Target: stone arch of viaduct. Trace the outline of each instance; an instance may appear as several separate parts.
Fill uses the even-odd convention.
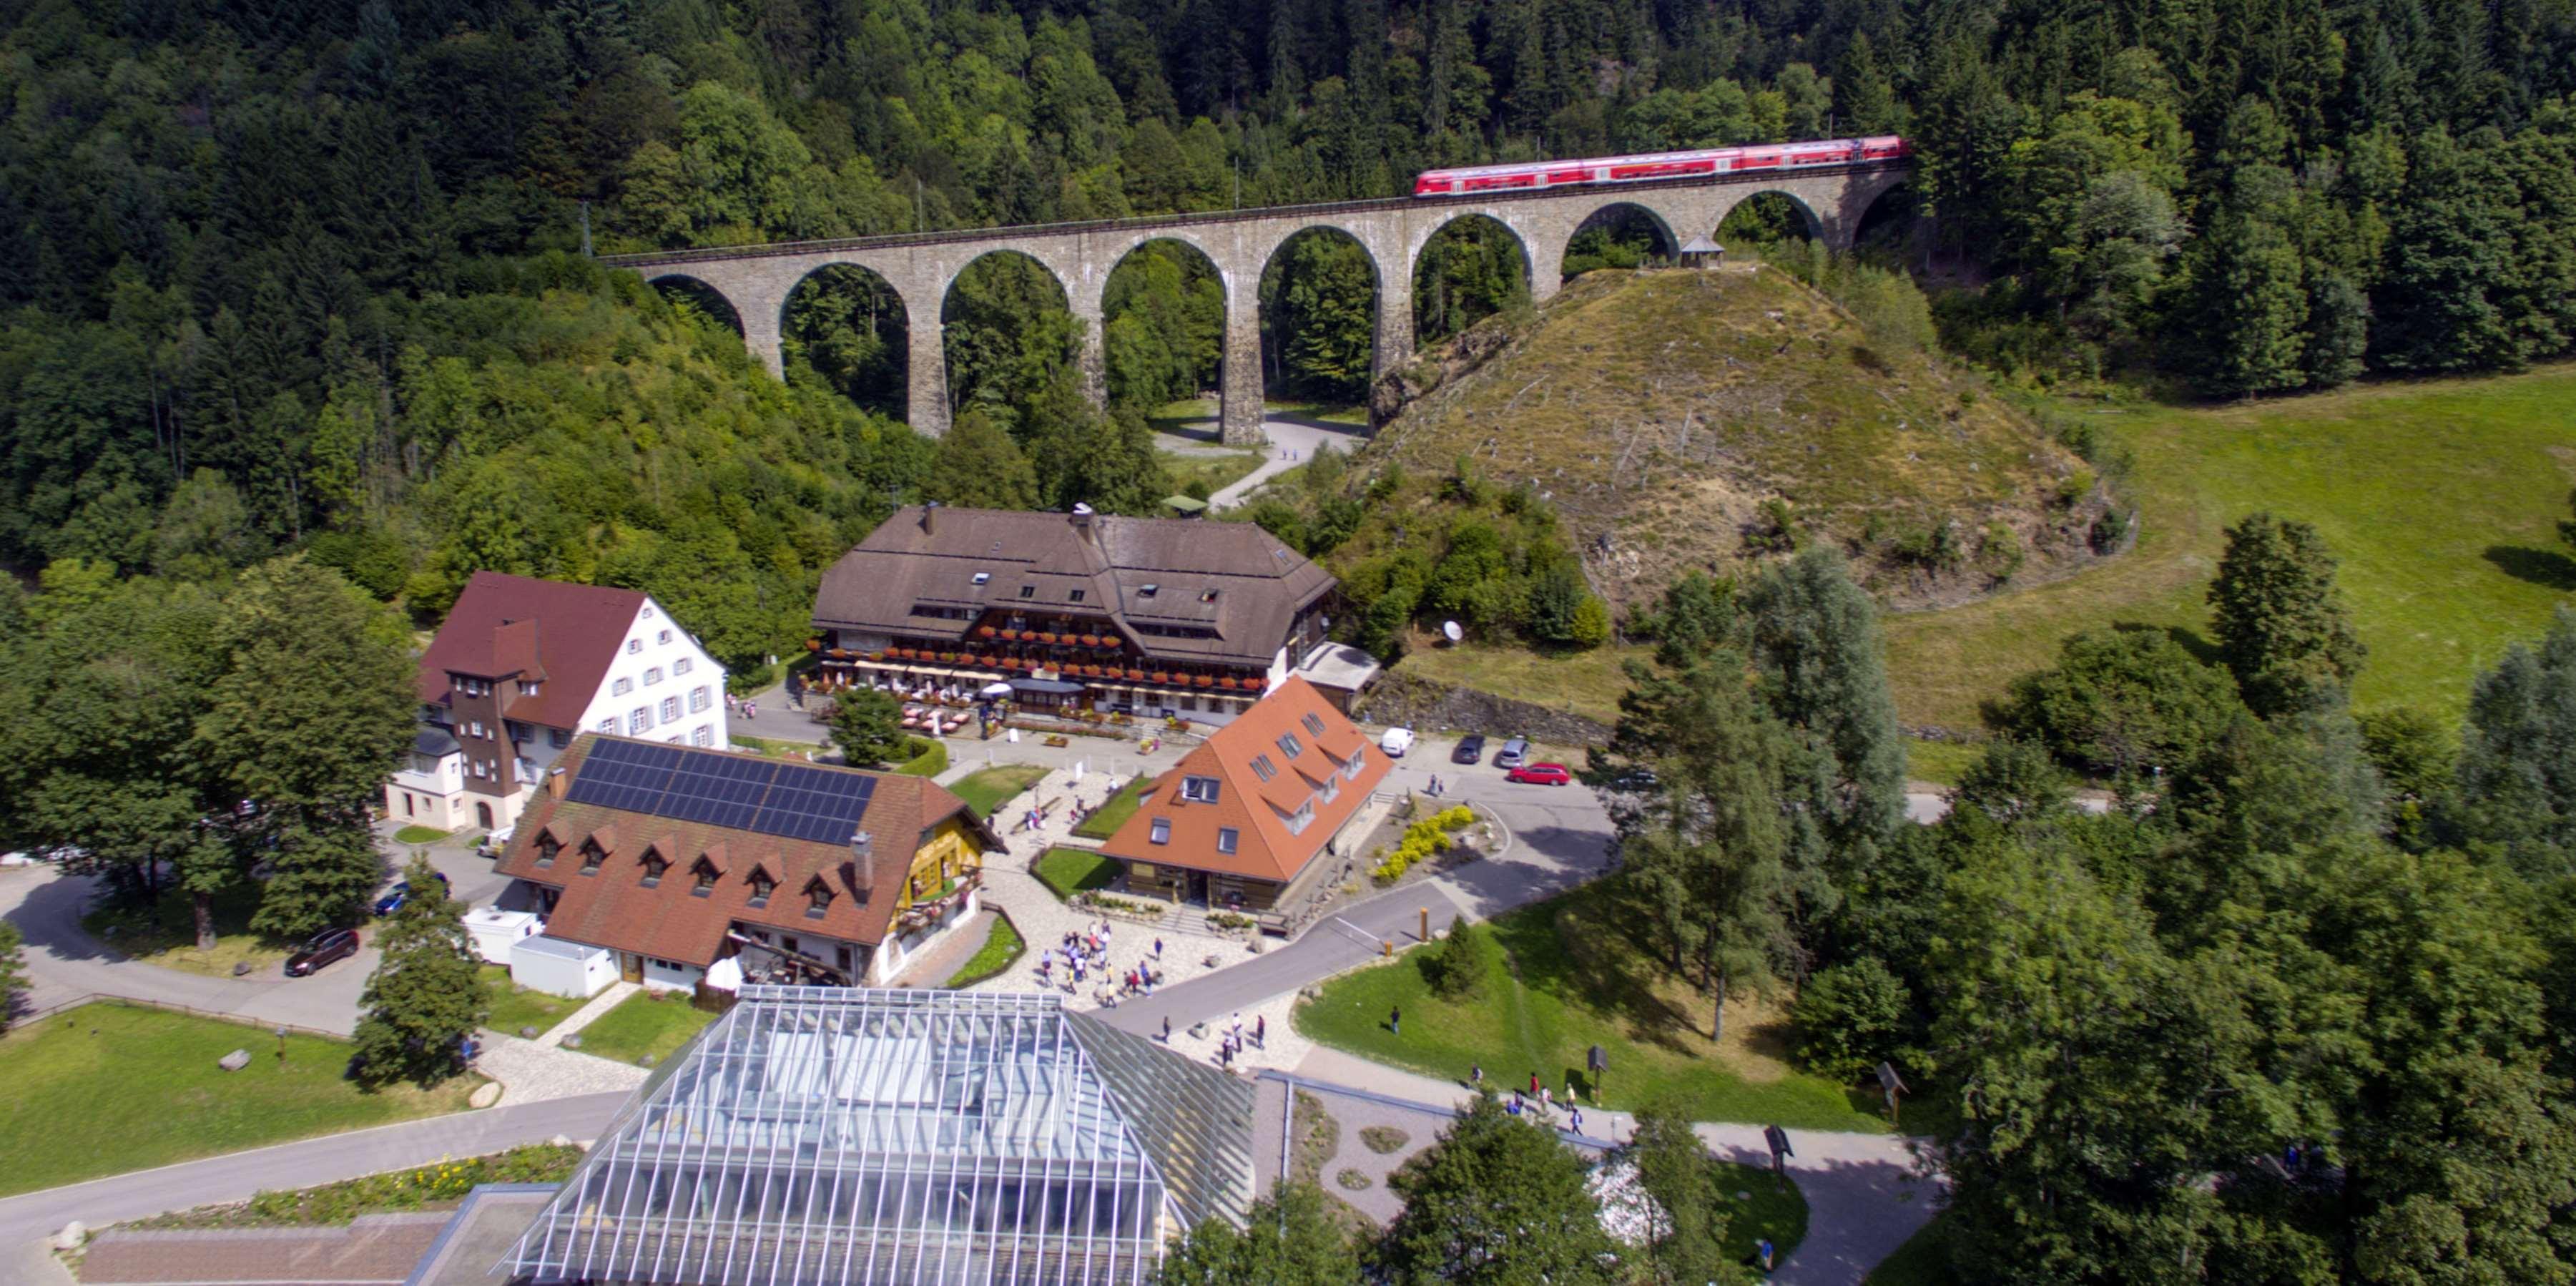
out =
[[[1084,332],[1083,367],[1095,402],[1104,395],[1101,337],[1108,275],[1128,254],[1151,240],[1175,240],[1206,254],[1223,285],[1226,316],[1220,422],[1228,443],[1260,443],[1263,398],[1258,303],[1259,280],[1274,254],[1298,233],[1322,227],[1348,233],[1366,252],[1378,275],[1375,368],[1381,374],[1409,360],[1413,351],[1413,270],[1431,235],[1459,217],[1483,214],[1513,232],[1525,252],[1534,302],[1556,292],[1567,242],[1588,218],[1607,207],[1632,204],[1655,216],[1679,244],[1714,232],[1735,205],[1763,192],[1784,193],[1802,209],[1813,234],[1835,249],[1848,249],[1869,206],[1912,173],[1902,162],[1675,183],[1497,195],[1490,198],[1371,201],[1167,217],[608,257],[603,262],[640,271],[648,280],[688,279],[720,296],[739,318],[747,344],[775,375],[783,370],[781,326],[788,297],[810,274],[830,265],[854,265],[877,273],[903,301],[909,328],[907,419],[916,430],[937,435],[950,422],[941,316],[950,286],[969,263],[998,251],[1023,253],[1053,273]]]

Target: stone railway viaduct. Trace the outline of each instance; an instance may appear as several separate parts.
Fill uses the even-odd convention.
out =
[[[1095,401],[1102,397],[1104,298],[1110,273],[1125,256],[1151,240],[1172,240],[1194,247],[1212,263],[1224,289],[1225,313],[1220,424],[1225,443],[1262,442],[1263,379],[1257,293],[1266,264],[1289,239],[1312,228],[1337,229],[1361,245],[1377,273],[1374,367],[1380,375],[1410,360],[1413,350],[1413,269],[1429,238],[1452,221],[1477,214],[1491,219],[1518,238],[1534,302],[1557,291],[1566,244],[1590,217],[1620,205],[1638,207],[1658,223],[1669,248],[1714,232],[1736,204],[1764,192],[1784,194],[1801,210],[1811,234],[1836,249],[1848,249],[1873,202],[1912,175],[1910,161],[1892,161],[1659,182],[1444,198],[1401,198],[1197,214],[602,257],[606,264],[638,270],[650,281],[691,280],[723,299],[738,317],[746,342],[774,374],[783,372],[782,328],[785,305],[803,279],[829,265],[853,265],[873,271],[903,300],[908,324],[908,422],[918,431],[937,435],[947,427],[950,414],[941,318],[948,291],[960,272],[980,257],[999,252],[1023,253],[1053,273],[1084,333],[1083,368]]]

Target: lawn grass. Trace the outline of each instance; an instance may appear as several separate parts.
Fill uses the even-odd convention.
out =
[[[1907,777],[1908,781],[1954,788],[1966,770],[1979,761],[1987,748],[1980,742],[1953,742],[1908,738],[1906,742],[1907,760]]]
[[[406,825],[396,832],[394,838],[397,843],[408,845],[426,845],[445,839],[450,835],[450,831],[419,825]]]
[[[1872,1270],[1864,1280],[1864,1286],[1959,1286],[1963,1280],[1953,1268],[1942,1240],[1947,1214],[1935,1217]]]
[[[1729,1219],[1724,1245],[1728,1259],[1738,1262],[1754,1262],[1756,1240],[1767,1236],[1774,1245],[1774,1266],[1784,1263],[1807,1234],[1810,1216],[1808,1204],[1795,1182],[1782,1183],[1766,1168],[1712,1159],[1721,1210]]]
[[[484,964],[480,970],[490,1002],[490,1012],[484,1024],[489,1029],[515,1036],[525,1027],[534,1027],[541,1034],[578,1009],[583,1002],[515,986],[505,965]]]
[[[1628,686],[1622,666],[1627,658],[1649,658],[1653,650],[1649,647],[1612,645],[1564,653],[1541,653],[1521,648],[1469,642],[1447,647],[1415,646],[1398,663],[1398,668],[1429,680],[1504,696],[1614,726],[1618,718],[1617,702]],[[1507,735],[1512,729],[1480,729],[1490,736]]]
[[[579,1031],[580,1052],[629,1064],[649,1055],[657,1062],[667,1058],[713,1020],[714,1014],[694,1007],[684,992],[658,993],[645,991],[627,999]]]
[[[1161,458],[1175,494],[1186,494],[1191,482],[1203,484],[1207,495],[1211,496],[1238,481],[1259,467],[1266,458],[1261,450],[1227,452],[1220,454],[1186,454],[1163,452]]]
[[[2128,491],[2141,508],[2136,550],[2068,579],[1960,607],[1888,619],[1889,668],[1905,723],[1976,728],[1980,703],[1999,695],[2014,676],[2053,664],[2059,639],[2083,629],[2130,623],[2208,636],[2206,589],[2222,550],[2224,526],[2257,509],[2314,523],[2341,561],[2339,582],[2368,653],[2353,694],[2360,710],[2411,703],[2455,718],[2478,668],[2491,664],[2507,644],[2545,630],[2551,609],[2576,593],[2576,567],[2555,533],[2576,478],[2576,363],[2511,376],[2376,384],[2326,394],[2208,408],[2110,408],[2089,415],[2136,455]]]
[[[1079,837],[1104,840],[1112,836],[1134,813],[1153,788],[1155,778],[1139,774],[1138,779],[1117,793],[1073,828],[1072,834]]]
[[[1006,803],[1029,789],[1050,771],[1044,766],[1032,764],[999,764],[976,770],[946,788],[962,799],[981,817],[990,818]]]
[[[1076,893],[1105,887],[1113,882],[1119,874],[1119,863],[1093,850],[1068,847],[1054,847],[1042,856],[1034,868],[1034,874],[1062,899],[1070,900]]]
[[[461,1110],[480,1077],[459,1077],[432,1091],[403,1086],[369,1093],[344,1078],[353,1048],[344,1040],[288,1035],[281,1063],[277,1036],[263,1027],[110,1003],[93,1003],[25,1025],[0,1038],[0,1154],[0,1196],[277,1143]],[[224,1072],[216,1061],[237,1048],[251,1052],[251,1063],[240,1072]]]
[[[986,941],[943,985],[948,989],[963,989],[1000,974],[1025,952],[1025,942],[1008,915],[997,910]]]
[[[260,887],[255,881],[237,880],[215,895],[212,911],[217,940],[210,951],[197,949],[193,905],[185,893],[169,892],[148,909],[103,905],[82,916],[82,929],[115,951],[144,964],[215,977],[233,978],[236,964],[249,964],[251,976],[277,975],[296,944],[251,932],[247,926],[258,905]]]
[[[1693,1120],[1753,1122],[1799,1128],[1884,1132],[1889,1128],[1862,1093],[1795,1071],[1775,1052],[1779,1031],[1731,1009],[1727,1041],[1714,1043],[1698,1028],[1708,1022],[1707,1003],[1642,955],[1624,926],[1651,921],[1621,880],[1600,882],[1499,917],[1490,926],[1507,959],[1477,996],[1453,1002],[1433,995],[1417,953],[1325,983],[1320,998],[1297,1007],[1295,1022],[1308,1038],[1356,1054],[1462,1084],[1478,1063],[1504,1088],[1520,1085],[1534,1069],[1552,1089],[1585,1081],[1586,1052],[1595,1043],[1604,1047],[1609,1065],[1597,1101],[1613,1108],[1667,1100]],[[1403,1035],[1389,1033],[1385,1021],[1395,1005],[1404,1011]]]
[[[735,750],[754,752],[765,757],[803,759],[824,749],[823,743],[756,737],[733,733],[728,733],[728,741]]]

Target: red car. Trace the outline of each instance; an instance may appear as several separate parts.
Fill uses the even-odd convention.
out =
[[[1507,781],[1561,786],[1571,783],[1572,775],[1565,765],[1553,762],[1532,764],[1511,770],[1506,777]]]

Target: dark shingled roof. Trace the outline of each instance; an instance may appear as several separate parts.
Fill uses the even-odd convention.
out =
[[[898,511],[827,572],[816,602],[815,625],[950,639],[962,638],[974,621],[913,614],[917,604],[977,613],[987,609],[1110,615],[1144,653],[1154,658],[1266,665],[1285,641],[1299,612],[1328,594],[1335,581],[1320,567],[1252,523],[913,506]],[[1176,638],[1140,630],[1142,624],[1214,630],[1216,639]]]
[[[504,712],[511,719],[551,728],[574,729],[621,647],[647,596],[638,591],[546,580],[481,571],[469,580],[421,661],[416,688],[423,703],[446,704],[452,671],[487,679],[516,675],[545,682],[538,697],[521,697]]]
[[[959,798],[927,778],[818,766],[830,774],[875,779],[863,826],[872,835],[871,860],[862,867],[848,844],[808,841],[583,803],[541,792],[530,806],[497,866],[499,873],[562,890],[547,923],[547,936],[702,966],[716,959],[727,927],[734,920],[876,946],[888,935],[901,885],[925,835],[951,816],[962,815],[989,855],[1005,845]],[[557,759],[568,794],[601,736],[585,733]],[[822,916],[809,916],[805,889],[819,875],[836,895]],[[752,908],[749,876],[757,866],[777,884],[766,907]],[[643,886],[641,860],[649,847],[670,864],[655,888]],[[708,896],[696,896],[692,871],[703,855],[721,876]],[[595,840],[607,855],[597,874],[582,875],[583,841]],[[539,868],[538,837],[550,834],[562,847],[550,866]],[[671,747],[691,755],[730,757],[736,752]]]

